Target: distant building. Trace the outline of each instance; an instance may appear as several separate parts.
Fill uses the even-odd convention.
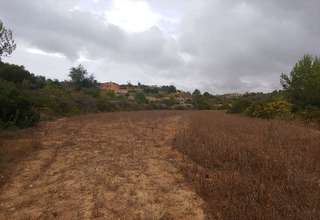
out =
[[[238,93],[231,93],[227,94],[222,95],[227,98],[236,98],[242,96],[242,94]]]
[[[118,83],[110,82],[106,82],[108,83],[102,83],[99,85],[100,89],[105,90],[110,90],[116,93],[120,90],[120,85],[116,84]]]
[[[102,83],[99,85],[100,89],[104,90],[108,90],[112,91],[117,94],[127,94],[128,92],[127,87],[123,85],[120,85],[116,83],[112,82],[108,82],[106,83]]]
[[[128,94],[129,91],[128,90],[127,86],[123,85],[120,85],[120,87],[118,91],[116,92],[119,94],[125,95]]]

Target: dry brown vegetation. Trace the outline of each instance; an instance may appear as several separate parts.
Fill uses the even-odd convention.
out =
[[[320,219],[320,132],[279,121],[271,121],[248,118],[239,116],[227,115],[221,112],[196,112],[188,114],[188,119],[184,124],[184,128],[180,129],[173,144],[186,155],[186,160],[192,159],[195,163],[184,166],[184,172],[187,178],[192,181],[198,192],[207,203],[208,209],[213,219],[224,219],[228,220],[237,219],[249,220],[254,219],[291,219]]]

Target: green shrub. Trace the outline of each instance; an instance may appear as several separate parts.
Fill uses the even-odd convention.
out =
[[[29,89],[34,89],[41,88],[45,85],[46,81],[45,77],[41,76],[36,76],[28,71],[22,66],[14,65],[15,64],[1,63],[0,61],[0,80],[11,82],[15,83],[16,85],[17,86]]]
[[[0,80],[0,127],[5,128],[15,126],[20,128],[24,128],[29,127],[33,125],[39,121],[40,117],[38,113],[34,109],[33,103],[29,97],[18,90],[13,83],[8,82]]]
[[[144,93],[140,92],[136,93],[134,98],[137,104],[147,104],[148,102],[148,101],[145,96]]]
[[[77,104],[73,99],[69,91],[67,90],[63,87],[59,85],[53,84],[47,84],[44,88],[35,92],[32,96],[36,105],[37,108],[46,110],[46,112],[50,112],[57,116],[65,116],[72,115],[80,113],[80,110]]]
[[[242,113],[246,111],[248,107],[252,104],[251,102],[245,99],[239,99],[232,103],[230,109],[229,108],[228,113]]]
[[[205,92],[203,96],[199,90],[195,90],[192,94],[192,103],[195,109],[202,110],[207,110],[211,109],[211,105],[210,107],[209,103],[210,94]]]
[[[98,98],[98,97],[100,93],[100,89],[96,87],[92,87],[94,88],[83,88],[82,91],[84,93],[87,95],[92,96],[90,97]]]
[[[164,99],[160,101],[160,104],[164,104],[162,105],[167,107],[164,108],[168,109],[172,107],[173,107],[173,106],[178,104],[177,100],[173,97],[169,97],[171,98]]]
[[[81,111],[82,112],[87,113],[92,112],[96,112],[98,111],[96,99],[91,96],[88,95],[82,92],[73,92],[71,95],[73,101],[76,105]]]
[[[320,108],[309,106],[305,108],[306,109],[299,114],[302,115],[303,119],[307,121],[314,121],[320,123]]]
[[[270,119],[273,118],[286,118],[291,116],[291,104],[286,101],[280,100],[276,101],[266,102],[260,102],[252,104],[245,112],[248,115],[254,117]]]

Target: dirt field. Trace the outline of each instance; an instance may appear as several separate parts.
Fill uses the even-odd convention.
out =
[[[42,123],[37,128],[0,134],[0,220],[21,219],[115,219],[168,220],[172,219],[191,220],[205,219],[222,220],[258,220],[262,219],[289,220],[320,219],[320,131],[290,122],[271,120],[263,120],[211,111],[177,112],[149,112],[112,113],[89,115]]]
[[[2,175],[2,185],[0,195],[0,219],[164,219],[188,219],[192,220],[205,219],[204,204],[202,200],[184,178],[179,168],[182,155],[175,150],[171,146],[181,116],[171,112],[140,112],[136,113],[116,113],[92,115],[58,120],[54,122],[45,122],[32,131],[32,135],[23,135],[19,138],[2,140],[2,148],[9,149],[18,143],[27,149],[30,144],[33,152],[19,157],[19,163],[12,158],[10,168],[6,167],[10,172]]]

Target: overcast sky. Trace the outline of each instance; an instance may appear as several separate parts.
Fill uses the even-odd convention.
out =
[[[12,56],[4,61],[26,66],[29,71],[52,78],[66,79],[70,67],[81,63],[102,82],[107,81],[155,84],[172,84],[181,89],[192,90],[197,88],[215,93],[223,93],[253,91],[268,91],[280,88],[279,75],[283,72],[289,72],[293,64],[306,53],[320,56],[320,0],[175,0],[10,0],[0,0],[0,18],[14,33],[18,48]]]

